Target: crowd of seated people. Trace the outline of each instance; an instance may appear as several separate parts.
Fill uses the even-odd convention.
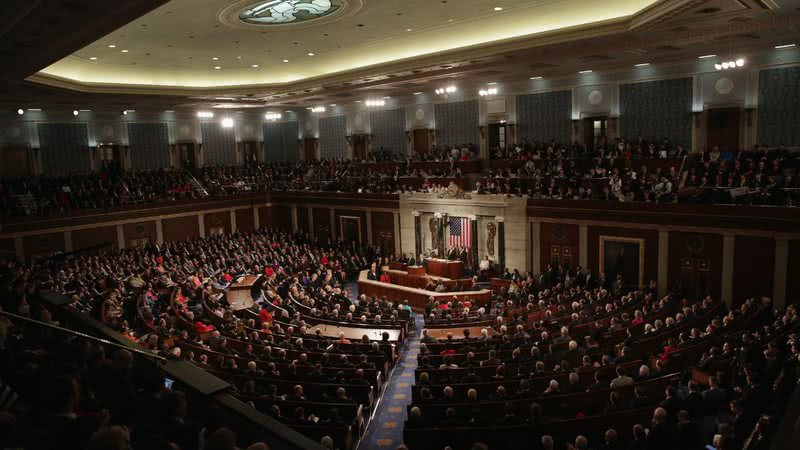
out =
[[[451,146],[445,145],[435,145],[426,153],[415,153],[411,158],[416,161],[445,161],[449,162],[474,160],[478,157],[479,149],[474,143],[463,143],[465,144]],[[371,149],[367,156],[366,161],[376,162],[395,161],[405,161],[406,157],[404,153],[397,152],[381,147]]]
[[[35,177],[9,178],[0,180],[0,216],[11,216],[43,215],[68,211],[98,209],[106,209],[138,203],[147,203],[160,200],[180,200],[196,197],[186,173],[174,171],[110,171],[89,174],[58,177],[39,176]]]
[[[63,260],[46,260],[30,265],[17,265],[7,274],[5,287],[17,294],[4,299],[3,309],[23,314],[30,309],[29,298],[34,290],[51,290],[72,300],[67,306],[86,313],[149,350],[168,357],[186,360],[234,384],[241,399],[280,420],[320,438],[331,435],[338,446],[346,441],[343,435],[367,416],[387,371],[395,361],[388,330],[406,330],[408,318],[407,309],[380,298],[350,297],[348,283],[372,260],[383,261],[374,250],[339,242],[328,244],[309,239],[306,235],[264,230],[249,234],[218,235],[191,241],[170,242]],[[264,275],[252,294],[257,303],[251,308],[236,312],[226,300],[225,290],[240,277],[250,274]],[[341,333],[334,337],[311,329],[321,323],[364,331],[357,341]],[[376,329],[382,334],[370,339],[366,334]]]
[[[491,150],[492,159],[528,160],[551,159],[580,159],[587,158],[614,159],[642,159],[665,158],[681,159],[688,154],[686,149],[681,145],[673,145],[667,138],[660,141],[656,139],[647,140],[640,136],[632,141],[622,138],[618,138],[610,142],[604,137],[592,148],[577,143],[569,144],[558,143],[554,140],[547,142],[530,142],[527,138],[523,138],[519,144],[513,143],[503,147],[498,146]]]
[[[436,339],[424,332],[404,441],[412,448],[419,445],[464,447],[480,441],[492,448],[542,448],[672,449],[677,448],[768,449],[772,434],[796,382],[800,360],[800,319],[794,305],[777,312],[769,300],[749,299],[731,311],[709,298],[693,303],[672,294],[658,300],[653,282],[644,290],[614,292],[576,277],[570,283],[565,275],[533,277],[529,275],[511,284],[518,287],[496,294],[483,315],[460,318],[466,308],[454,300],[445,308],[426,308],[426,326],[463,324],[464,337]],[[468,325],[483,327],[479,336],[470,335]]]
[[[797,171],[800,166],[800,156],[783,148],[770,149],[762,146],[749,151],[723,152],[715,145],[711,150],[702,152],[689,169],[685,187],[691,192],[686,201],[709,203],[735,203],[763,205],[793,206],[797,204],[800,185],[797,180]]]
[[[148,356],[143,357],[133,351],[98,340],[1,316],[0,321],[0,375],[3,381],[4,408],[0,415],[0,447],[34,450],[62,449],[67,450],[181,449],[232,450],[238,445],[249,450],[262,450],[270,448],[263,442],[256,442],[236,432],[239,424],[231,421],[217,410],[195,399],[191,400],[184,389],[173,382],[167,387],[163,374]],[[0,271],[0,284],[3,288],[2,309],[8,308],[23,291],[32,295],[36,288],[23,285],[7,264]],[[71,327],[72,323],[57,320],[59,311],[35,300],[14,312],[49,325]]]

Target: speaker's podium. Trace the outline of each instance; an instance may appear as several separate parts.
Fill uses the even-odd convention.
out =
[[[452,279],[458,279],[463,277],[464,273],[464,262],[457,260],[451,260],[436,258],[426,258],[427,268],[428,268],[427,273],[431,275]]]

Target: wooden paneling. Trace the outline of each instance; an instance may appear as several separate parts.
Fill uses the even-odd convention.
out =
[[[733,285],[733,304],[739,304],[747,298],[752,297],[772,296],[773,292],[774,274],[775,247],[774,240],[769,238],[742,236],[735,237]]]
[[[716,300],[720,299],[721,293],[722,259],[723,240],[721,235],[715,234],[679,232],[669,232],[668,289],[672,289],[686,281],[682,275],[682,267],[698,267],[706,262],[708,266],[708,293]],[[687,269],[683,269],[685,275]]]
[[[278,228],[287,231],[292,231],[292,224],[291,207],[287,206],[275,206],[271,207],[271,211],[269,223],[271,228]]]
[[[400,238],[394,235],[394,214],[390,212],[371,212],[372,234],[372,244],[384,247],[382,251],[390,253],[394,251],[395,240]],[[409,253],[413,253],[415,249],[410,249]]]
[[[572,224],[562,224],[547,222],[542,222],[540,228],[541,232],[540,237],[541,241],[540,256],[543,271],[555,256],[560,261],[564,261],[565,256],[570,262],[573,268],[579,264],[579,226]],[[566,256],[559,254],[553,255],[553,247],[557,247],[563,254],[565,250],[573,254]]]
[[[37,256],[46,256],[56,252],[63,252],[65,249],[64,234],[59,232],[55,233],[50,233],[41,235],[29,236],[23,238],[23,244],[26,261],[30,261]]]
[[[155,243],[157,240],[156,221],[143,221],[145,222],[131,223],[123,224],[123,233],[126,247],[130,246],[132,241],[142,242],[146,238],[148,242]]]
[[[304,232],[308,232],[313,231],[310,229],[308,209],[307,207],[301,207],[299,206],[296,208],[297,212],[297,218],[298,228]]]
[[[14,239],[10,238],[5,239],[0,239],[0,258],[8,257],[9,258],[14,258],[16,252],[14,243]]]
[[[787,272],[786,304],[800,304],[800,276],[796,276],[800,271],[800,240],[790,240],[788,244],[789,248]]]
[[[252,208],[247,208],[245,209],[239,209],[235,211],[236,222],[236,226],[237,230],[243,233],[248,233],[254,231],[254,216]]]
[[[200,236],[199,232],[198,215],[193,215],[162,220],[164,241],[171,241],[191,239],[196,239]]]
[[[331,240],[332,227],[330,219],[330,209],[326,208],[313,208],[314,233],[317,238],[323,241]]]
[[[593,273],[599,276],[600,272],[599,252],[600,236],[631,238],[641,239],[645,239],[644,266],[644,274],[643,281],[646,285],[650,280],[657,280],[658,244],[658,233],[654,230],[650,230],[610,227],[588,226],[588,265],[592,270]]]
[[[220,212],[210,213],[205,215],[204,218],[205,233],[207,237],[215,233],[221,228],[225,234],[230,233],[231,230],[230,211],[222,211]]]
[[[116,227],[99,227],[88,229],[76,230],[72,232],[72,247],[73,251],[89,248],[102,245],[107,249],[118,249]]]
[[[261,228],[273,228],[276,226],[274,222],[274,212],[277,207],[266,206],[264,207],[260,207],[258,211],[259,217],[259,224]]]
[[[360,222],[360,228],[361,238],[362,242],[367,240],[367,235],[366,212],[357,210],[340,210],[335,210],[336,230],[337,234],[336,236],[337,240],[341,235],[340,224],[340,216],[358,217]]]

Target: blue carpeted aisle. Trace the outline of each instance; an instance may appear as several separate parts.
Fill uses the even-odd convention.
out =
[[[415,315],[415,329],[407,341],[407,347],[401,350],[400,360],[386,386],[385,391],[377,406],[376,412],[360,445],[358,450],[385,449],[393,449],[403,443],[403,426],[407,416],[407,406],[411,400],[411,387],[414,381],[414,371],[417,366],[417,356],[419,352],[420,336],[424,323],[421,315]]]

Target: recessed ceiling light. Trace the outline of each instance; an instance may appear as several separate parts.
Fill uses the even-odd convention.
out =
[[[452,22],[455,20],[453,19],[448,19],[447,23],[448,22]]]
[[[592,73],[592,70],[583,70],[578,72],[580,73],[578,74],[585,74]]]
[[[535,80],[542,79],[542,77],[540,76],[533,76],[535,77],[530,77],[530,80]]]
[[[410,32],[414,30],[410,28],[408,28],[407,27],[406,32]]]
[[[361,103],[364,101],[360,100],[356,100],[355,103]]]
[[[242,59],[242,56],[237,56],[236,59],[240,59],[238,60]]]
[[[718,56],[715,54],[709,54],[705,55],[702,55],[697,58],[699,59],[705,59],[712,58]]]
[[[31,111],[42,111],[42,109],[38,108],[29,108],[26,110]]]
[[[216,61],[220,59],[217,57],[212,57],[212,60]]]
[[[496,82],[489,82],[486,84],[491,85],[495,85],[498,83]]]
[[[650,63],[637,63],[639,64],[635,64],[634,67],[645,67],[650,65]]]
[[[333,107],[338,106],[335,104],[331,104],[328,106]]]
[[[260,66],[257,64],[252,64],[251,67],[253,68],[257,68]]]
[[[215,71],[216,70],[220,70],[221,68],[221,66],[214,66]]]
[[[130,51],[126,49],[124,49],[120,51],[122,52],[120,53],[127,53]]]
[[[290,110],[285,110],[286,113],[291,113],[294,111]]]
[[[494,7],[494,11],[501,11],[504,9],[501,7]]]
[[[310,56],[314,56],[316,55],[312,52],[308,52],[307,55]]]
[[[233,128],[234,124],[234,120],[231,118],[223,118],[223,120],[221,122],[222,127],[225,128]]]
[[[72,116],[77,116],[79,115],[79,111],[77,110],[73,110],[72,114],[74,115]]]
[[[390,99],[392,97],[388,96],[386,96],[382,98],[386,99]]]
[[[285,63],[288,63],[289,61],[289,59],[283,59],[284,64]]]
[[[163,112],[168,113],[174,113],[174,111],[172,110],[166,110]]]
[[[109,43],[108,48],[116,48],[116,45],[112,44],[110,44]]]
[[[18,109],[17,112],[18,115],[23,115],[25,111],[22,109]]]
[[[91,109],[81,109],[78,111],[83,112],[91,112]]]
[[[89,59],[93,61],[97,60],[99,58],[95,57],[90,57]]]
[[[793,43],[791,44],[787,44],[777,45],[773,48],[778,49],[782,49],[791,48],[796,46],[797,45]]]
[[[420,95],[423,93],[421,92],[414,92],[413,95]]]

